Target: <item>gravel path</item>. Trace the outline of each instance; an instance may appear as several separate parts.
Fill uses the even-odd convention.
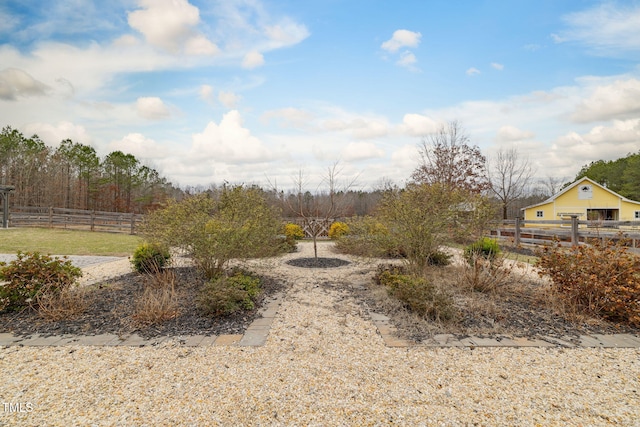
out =
[[[0,425],[116,425],[123,426],[224,425],[318,425],[445,425],[529,426],[534,425],[632,426],[640,424],[640,349],[485,348],[387,348],[371,322],[338,283],[362,280],[363,264],[357,259],[347,266],[331,269],[305,269],[284,264],[285,260],[311,254],[309,245],[301,244],[301,253],[288,255],[283,261],[259,262],[255,266],[270,272],[275,268],[293,284],[283,302],[264,347],[180,347],[168,341],[157,348],[103,347],[0,347],[0,404]],[[334,256],[321,244],[322,256]]]
[[[65,257],[71,261],[73,265],[80,268],[84,268],[90,266],[102,264],[119,260],[127,259],[122,257],[106,256],[82,256],[70,255]],[[16,259],[16,255],[10,254],[0,254],[0,262],[4,262],[8,263]],[[62,258],[62,255],[53,255],[54,257],[58,257]]]

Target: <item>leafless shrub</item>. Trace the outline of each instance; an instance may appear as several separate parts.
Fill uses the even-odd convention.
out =
[[[160,323],[179,316],[179,296],[175,287],[176,279],[175,272],[170,269],[163,269],[147,277],[142,294],[136,299],[134,311],[131,317],[134,324],[141,325],[148,325]]]
[[[476,254],[471,257],[470,262],[462,264],[460,268],[460,281],[463,287],[473,292],[494,293],[503,288],[514,279],[513,271],[514,267],[514,263],[506,263],[504,257],[500,256],[488,260],[484,257]]]
[[[86,311],[90,302],[90,294],[85,287],[69,287],[58,290],[58,292],[42,292],[35,297],[35,307],[37,307],[38,313],[45,321],[50,322],[73,319]]]

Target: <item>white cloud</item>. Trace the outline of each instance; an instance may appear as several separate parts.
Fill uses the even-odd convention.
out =
[[[157,97],[139,97],[136,102],[136,108],[138,115],[144,118],[151,120],[162,120],[170,117],[170,113],[169,109],[161,99]]]
[[[392,166],[400,170],[405,171],[407,179],[413,170],[418,164],[419,157],[419,153],[416,145],[403,145],[394,151],[391,156],[391,162]]]
[[[256,51],[252,51],[247,53],[244,57],[242,63],[242,67],[246,69],[251,69],[259,67],[265,64],[264,58],[262,54]]]
[[[218,96],[218,98],[222,105],[229,109],[233,109],[236,108],[241,99],[241,97],[233,92],[229,92],[221,91]]]
[[[396,63],[396,64],[406,68],[413,71],[418,71],[418,68],[414,66],[417,62],[417,59],[415,55],[408,51],[406,51],[401,54],[400,58]]]
[[[640,113],[640,80],[633,78],[622,80],[617,80],[610,84],[598,84],[593,90],[592,94],[578,105],[572,117],[572,119],[578,122],[592,122],[617,118],[628,118],[637,117]]]
[[[173,53],[183,52],[189,55],[212,55],[218,53],[218,48],[203,35],[198,33],[195,29],[200,22],[199,9],[191,4],[186,0],[137,0],[141,9],[129,13],[128,22],[131,27],[140,32],[151,45]]]
[[[468,76],[472,76],[481,74],[481,71],[474,67],[470,67],[472,68],[467,69],[466,73]]]
[[[421,33],[402,29],[395,31],[391,39],[386,41],[382,43],[381,48],[389,52],[393,53],[397,52],[400,48],[405,47],[416,47],[420,44],[421,40]]]
[[[92,138],[84,127],[80,125],[76,125],[67,121],[62,121],[54,125],[47,123],[29,123],[22,128],[23,133],[27,135],[38,135],[46,145],[57,147],[61,141],[68,139],[85,144],[91,145],[92,141]]]
[[[205,36],[201,35],[197,35],[190,38],[185,42],[184,52],[188,55],[196,55],[210,56],[218,54],[220,50],[215,44],[208,40]]]
[[[193,135],[193,141],[189,156],[192,162],[227,162],[237,164],[262,162],[270,160],[272,156],[271,152],[259,139],[252,135],[249,129],[243,127],[242,119],[238,110],[232,110],[224,115],[219,125],[210,121],[203,132]]]
[[[625,52],[640,50],[640,4],[619,5],[613,2],[604,2],[592,8],[579,12],[567,15],[563,18],[569,28],[551,36],[559,43],[568,42],[577,42],[582,43],[593,49],[594,52],[605,56],[615,56]]]
[[[201,85],[198,91],[199,97],[203,100],[210,103],[213,102],[214,91],[212,86],[208,85],[204,84],[206,85]]]
[[[325,130],[332,131],[348,131],[355,139],[371,139],[386,136],[388,133],[388,124],[378,119],[372,119],[360,117],[349,119],[328,119],[323,122],[322,126]]]
[[[502,64],[493,62],[492,64],[491,62],[491,67],[499,71],[502,71],[504,69],[504,65]]]
[[[269,38],[272,48],[276,48],[293,45],[299,43],[308,37],[310,33],[304,25],[298,24],[287,18],[282,18],[280,22],[274,25],[266,25],[264,31],[267,37]]]
[[[162,159],[168,155],[168,151],[154,140],[146,137],[139,133],[130,133],[119,140],[113,141],[109,144],[109,151],[121,151],[127,154],[131,154],[140,159]]]
[[[375,144],[367,142],[351,142],[341,151],[340,158],[345,161],[352,162],[384,157],[384,150],[378,148]]]
[[[113,46],[125,48],[128,47],[136,46],[140,44],[140,40],[136,37],[132,35],[128,34],[126,34],[122,36],[113,41]]]
[[[19,97],[32,96],[40,96],[45,95],[50,88],[43,83],[35,79],[29,74],[23,70],[15,68],[6,68],[0,72],[0,99],[9,100],[15,100]]]
[[[262,114],[261,121],[266,124],[275,119],[281,127],[290,128],[306,129],[311,126],[314,118],[314,115],[308,111],[301,109],[289,107],[290,108],[286,108],[275,110],[270,110]]]
[[[412,136],[424,136],[436,132],[440,124],[431,118],[423,115],[410,113],[404,115],[402,124],[399,127],[399,131],[404,134]]]
[[[536,135],[532,132],[528,131],[524,131],[514,126],[507,125],[502,127],[498,130],[497,137],[497,141],[501,143],[504,142],[511,142],[524,140],[533,138]]]
[[[574,167],[574,175],[582,164],[583,165],[595,160],[614,160],[625,156],[638,150],[638,140],[640,140],[640,119],[626,121],[617,121],[611,126],[606,127],[602,126],[595,127],[585,134],[580,134],[576,132],[570,132],[558,138],[552,146],[552,152],[559,160],[570,159]]]
[[[632,148],[628,152],[633,152],[633,145],[638,148],[637,143],[640,139],[640,119],[633,119],[629,120],[616,120],[609,126],[597,126],[591,129],[589,133],[582,135],[582,138],[589,143],[602,145],[609,144],[626,148]]]

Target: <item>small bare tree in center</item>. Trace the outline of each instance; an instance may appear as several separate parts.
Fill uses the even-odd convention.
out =
[[[276,193],[280,195],[285,209],[303,219],[305,232],[310,235],[313,241],[314,249],[314,257],[317,261],[317,239],[328,226],[330,221],[344,215],[349,207],[346,200],[347,193],[355,184],[357,177],[340,185],[339,177],[342,170],[337,162],[329,167],[325,176],[313,195],[307,189],[307,184],[304,173],[300,170],[294,180],[295,194],[287,197],[276,189]],[[320,190],[324,185],[325,191]]]

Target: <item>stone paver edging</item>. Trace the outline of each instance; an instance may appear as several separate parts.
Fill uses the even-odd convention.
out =
[[[163,336],[146,339],[136,334],[127,334],[123,335],[111,334],[89,335],[42,335],[36,334],[24,337],[16,336],[10,333],[0,333],[0,346],[62,346],[69,345],[92,346],[120,346],[143,347],[156,346],[166,341],[171,340],[187,347],[228,346],[261,346],[265,344],[271,325],[283,300],[284,295],[280,293],[272,297],[262,309],[258,312],[260,317],[256,318],[249,326],[244,334],[220,335],[201,335],[170,337]]]
[[[118,334],[45,336],[36,334],[25,337],[16,336],[10,333],[0,333],[0,346],[63,346],[67,345],[153,347],[171,339],[185,347],[229,346],[263,346],[266,341],[273,321],[284,298],[284,293],[277,293],[259,312],[260,317],[256,318],[243,334],[221,335],[199,335],[172,337],[157,337],[146,339],[136,334],[116,335]],[[640,337],[632,334],[621,334],[605,335],[597,334],[580,336],[578,341],[551,337],[530,338],[510,337],[485,338],[481,337],[458,337],[452,334],[437,334],[426,342],[418,343],[397,337],[397,330],[391,323],[387,316],[371,312],[370,317],[386,346],[395,348],[418,347],[533,347],[640,348]]]

